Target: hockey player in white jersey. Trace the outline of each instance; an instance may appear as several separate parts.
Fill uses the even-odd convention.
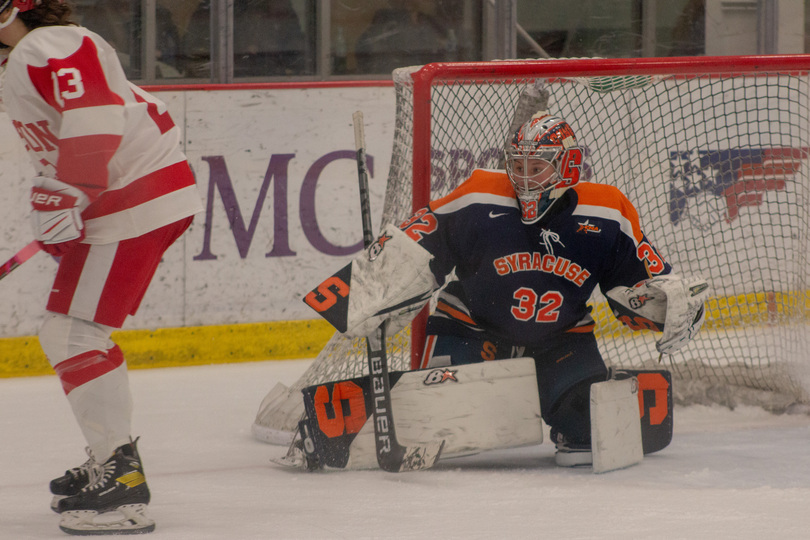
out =
[[[126,363],[120,348],[110,338],[112,331],[121,327],[128,315],[135,314],[165,250],[183,234],[202,205],[189,164],[178,146],[179,134],[163,103],[127,81],[114,49],[99,36],[73,23],[71,6],[59,0],[0,0],[0,41],[11,48],[4,79],[3,103],[36,171],[31,192],[33,231],[43,250],[60,259],[38,339],[57,375],[86,441],[90,460],[50,482],[54,509],[61,514],[60,528],[71,534],[120,534],[150,532],[156,526],[144,511],[151,498],[131,427],[132,406]]]

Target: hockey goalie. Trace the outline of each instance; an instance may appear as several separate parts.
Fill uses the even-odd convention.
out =
[[[636,209],[617,187],[584,181],[583,152],[568,121],[543,111],[518,128],[504,150],[505,170],[477,170],[449,195],[433,201],[398,226],[387,226],[371,247],[308,294],[304,301],[346,336],[368,336],[384,321],[391,334],[405,327],[438,288],[435,308],[427,321],[424,353],[419,371],[391,374],[392,404],[399,434],[412,440],[444,439],[444,457],[500,448],[542,443],[541,419],[549,427],[558,466],[592,466],[597,473],[629,466],[668,444],[672,434],[671,378],[666,370],[615,372],[607,367],[597,347],[588,299],[598,285],[618,319],[633,329],[662,332],[655,345],[661,354],[670,354],[685,346],[702,326],[708,285],[703,279],[678,276],[642,231]],[[368,418],[374,403],[369,399],[368,377],[313,386],[303,390],[307,417],[300,426],[308,462],[312,467],[358,468],[375,465]]]

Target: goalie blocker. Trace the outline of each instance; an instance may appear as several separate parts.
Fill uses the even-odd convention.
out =
[[[363,253],[307,294],[303,301],[341,332],[350,337],[365,337],[371,335],[384,321],[388,321],[388,335],[394,335],[406,326],[420,309],[427,303],[437,283],[429,267],[432,255],[395,226],[387,225],[376,240]]]
[[[402,440],[417,443],[444,438],[443,459],[492,450],[541,444],[543,440],[540,408],[534,364],[531,358],[513,359],[411,371],[390,373],[392,405],[396,410],[395,427]],[[673,414],[670,372],[664,370],[625,370],[620,374],[631,381],[614,379],[593,385],[591,410],[594,420],[594,472],[605,472],[637,463],[643,455],[661,450],[671,442],[673,428]],[[377,469],[372,415],[373,399],[368,376],[324,383],[302,389],[306,415],[299,425],[299,439],[288,455],[275,463],[310,469]],[[614,426],[623,406],[627,410],[628,399],[638,400],[638,414],[625,415],[620,427]],[[639,428],[641,448],[636,448]]]

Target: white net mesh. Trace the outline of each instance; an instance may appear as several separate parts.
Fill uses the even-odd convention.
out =
[[[810,334],[807,326],[810,169],[809,63],[799,66],[800,59],[785,57],[783,62],[771,61],[765,74],[761,64],[728,57],[724,68],[700,58],[690,59],[691,73],[683,66],[637,59],[633,62],[600,61],[598,77],[584,77],[579,66],[594,66],[594,61],[525,61],[517,74],[508,72],[509,62],[454,65],[447,76],[441,73],[441,65],[430,65],[430,118],[414,115],[414,80],[419,68],[403,68],[394,73],[397,113],[392,157],[382,223],[401,222],[413,212],[414,185],[436,199],[452,190],[476,168],[496,168],[522,94],[542,92],[550,112],[566,119],[587,151],[589,181],[617,185],[637,207],[646,234],[680,275],[703,274],[713,287],[705,327],[685,350],[662,360],[677,382],[672,390],[680,402],[718,401],[730,405],[754,401],[775,411],[810,400]],[[600,347],[607,361],[621,368],[660,367],[654,335],[634,333],[614,320],[600,294],[592,299]],[[319,382],[364,375],[366,363],[363,346],[336,336],[290,392],[291,400],[301,403],[300,388]],[[410,368],[409,330],[395,337],[389,349],[392,370]],[[414,154],[424,122],[430,122],[429,157]],[[295,426],[271,411],[261,421],[283,431]],[[428,159],[430,179],[420,175]]]

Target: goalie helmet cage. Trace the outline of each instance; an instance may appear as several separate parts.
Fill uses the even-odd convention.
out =
[[[686,348],[660,363],[653,333],[632,331],[614,319],[600,293],[591,298],[600,348],[607,362],[619,368],[665,367],[673,371],[675,400],[680,403],[756,403],[774,411],[810,401],[810,352],[808,334],[808,222],[810,186],[810,55],[772,56],[540,60],[432,64],[395,70],[396,120],[391,164],[381,223],[398,223],[431,200],[449,193],[476,168],[499,168],[503,146],[513,129],[539,108],[547,108],[572,126],[587,157],[583,172],[586,180],[618,186],[637,208],[645,232],[680,275],[704,275],[712,287],[704,328]],[[292,387],[272,392],[262,405],[254,427],[292,431],[302,409],[300,388],[322,381],[362,376],[366,365],[361,339],[353,341],[336,334],[302,377]],[[388,343],[392,371],[417,366],[423,338],[423,315]]]

